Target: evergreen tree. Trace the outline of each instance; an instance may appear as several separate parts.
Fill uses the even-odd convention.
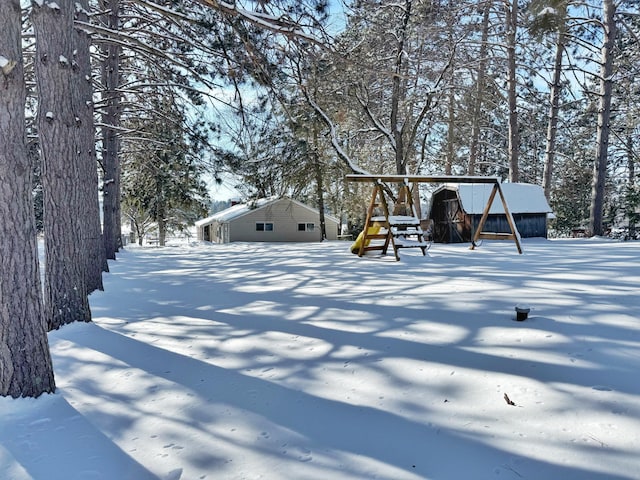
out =
[[[90,321],[91,317],[87,295],[86,268],[86,253],[81,232],[85,226],[81,221],[83,208],[80,182],[82,178],[83,146],[81,135],[87,133],[79,128],[78,102],[74,101],[78,72],[75,57],[76,45],[73,26],[75,7],[75,1],[62,0],[53,4],[34,5],[31,16],[36,38],[36,74],[38,89],[38,131],[42,160],[42,180],[44,196],[45,268],[45,305],[48,329],[56,329],[65,324],[77,321]]]
[[[55,390],[54,374],[47,340],[45,316],[42,302],[31,185],[32,165],[27,154],[25,124],[25,101],[24,64],[21,51],[21,13],[19,0],[0,1],[0,28],[3,33],[0,37],[0,78],[4,91],[0,98],[0,137],[4,146],[0,152],[0,251],[4,262],[0,271],[0,297],[2,301],[0,312],[0,396],[35,397]]]
[[[610,131],[611,105],[612,98],[615,38],[617,34],[617,27],[615,19],[615,4],[613,0],[603,0],[602,26],[604,32],[601,51],[599,96],[596,148],[596,156],[594,164],[592,188],[592,197],[590,210],[589,231],[592,235],[603,235],[604,231],[603,224],[603,217],[606,179],[607,175],[608,154]]]
[[[136,223],[140,234],[147,217],[157,224],[159,244],[164,246],[167,232],[185,229],[207,213],[208,197],[206,187],[201,179],[203,167],[198,160],[203,151],[197,135],[190,135],[185,130],[186,123],[184,114],[170,96],[161,99],[154,97],[151,102],[157,105],[148,117],[135,120],[129,119],[128,127],[144,137],[136,142],[137,147],[123,153],[124,167],[123,190],[124,202],[130,212],[129,219]]]

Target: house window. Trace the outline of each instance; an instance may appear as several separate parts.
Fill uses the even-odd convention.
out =
[[[273,223],[267,222],[257,222],[256,225],[256,231],[273,231]]]
[[[315,230],[315,224],[313,223],[298,223],[298,231],[307,231],[311,232]]]

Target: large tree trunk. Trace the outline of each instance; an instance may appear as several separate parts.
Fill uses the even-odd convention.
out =
[[[482,34],[479,55],[479,60],[477,76],[477,82],[475,88],[476,93],[472,107],[471,126],[471,140],[469,154],[468,175],[475,175],[479,154],[479,147],[481,120],[481,116],[486,79],[488,42],[489,20],[489,15],[491,6],[491,2],[485,2],[484,6],[482,28]]]
[[[0,296],[2,303],[0,310],[0,396],[35,397],[55,390],[54,374],[48,345],[42,301],[31,184],[33,168],[28,159],[25,135],[25,89],[23,63],[21,53],[21,12],[19,0],[3,0],[0,4],[0,51],[6,60],[0,72],[0,137],[2,141],[0,153],[0,254],[3,263],[0,272]]]
[[[519,130],[517,110],[516,58],[516,36],[518,21],[518,0],[511,0],[510,5],[506,5],[507,13],[506,18],[507,64],[508,106],[509,110],[508,119],[508,148],[509,182],[519,182]]]
[[[561,80],[563,57],[566,39],[565,25],[566,9],[566,4],[562,3],[561,7],[564,10],[557,15],[561,21],[557,35],[555,56],[554,63],[554,73],[550,91],[550,106],[547,129],[543,176],[543,188],[546,198],[550,199],[555,154],[558,118],[561,90]]]
[[[77,321],[90,321],[91,316],[88,302],[84,269],[86,264],[82,230],[81,211],[86,207],[81,204],[80,167],[81,163],[78,121],[79,117],[73,109],[74,87],[77,83],[77,70],[74,60],[75,49],[73,19],[75,2],[71,0],[59,0],[54,4],[33,5],[32,17],[36,39],[36,74],[38,89],[38,128],[42,159],[42,181],[44,196],[45,268],[45,310],[49,329],[56,329],[65,324]]]
[[[83,216],[81,234],[85,245],[86,261],[85,273],[88,294],[98,289],[103,291],[102,272],[108,270],[100,223],[100,209],[98,193],[98,179],[95,146],[96,137],[95,133],[93,99],[93,89],[91,75],[90,50],[91,39],[84,29],[75,29],[75,37],[77,54],[76,59],[79,73],[76,77],[78,82],[74,98],[77,103],[74,108],[78,116],[78,127],[80,131],[81,180],[78,186],[82,198],[81,203],[84,207],[80,212]],[[81,8],[76,11],[79,20],[88,22],[88,13],[89,7],[88,0],[75,0]]]
[[[105,248],[106,259],[116,259],[116,253],[121,246],[120,199],[120,185],[119,138],[117,132],[120,122],[120,118],[119,67],[121,48],[118,44],[109,43],[104,49],[103,54],[105,58],[102,65],[103,101],[104,105],[102,117],[102,153],[103,175],[103,236]],[[119,30],[119,0],[105,0],[102,4],[103,9],[108,12],[107,27],[113,30]]]
[[[594,164],[592,187],[592,198],[590,212],[590,224],[589,228],[591,235],[603,235],[603,217],[605,186],[608,158],[608,148],[610,128],[612,85],[613,59],[613,51],[616,34],[615,11],[613,0],[603,0],[603,19],[604,37],[601,52],[600,95],[598,114],[596,156]]]

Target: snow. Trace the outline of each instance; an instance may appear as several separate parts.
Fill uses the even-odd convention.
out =
[[[3,479],[110,479],[128,480],[257,479],[633,479],[640,470],[640,322],[640,243],[589,239],[551,240],[523,239],[524,255],[518,255],[512,242],[485,242],[473,252],[465,245],[433,245],[425,258],[418,249],[402,251],[400,263],[391,255],[358,257],[349,252],[350,242],[296,243],[177,244],[166,248],[127,247],[105,276],[105,291],[90,295],[94,323],[72,324],[49,334],[58,392],[35,399],[0,399],[0,469]],[[526,321],[515,321],[515,306],[525,304],[531,309]]]
[[[214,221],[225,222],[244,215],[250,211],[264,206],[277,200],[280,197],[274,196],[271,197],[263,198],[250,203],[236,204],[220,212],[218,212],[209,217],[200,220],[195,223],[196,226],[200,226],[208,224]]]
[[[14,60],[10,60],[2,55],[0,55],[0,69],[5,76],[8,76],[18,63]]]
[[[558,14],[557,13],[556,9],[552,8],[554,7],[546,6],[548,7],[545,7],[540,11],[539,16],[554,15]]]
[[[256,199],[249,202],[236,204],[226,209],[216,213],[208,217],[195,222],[195,227],[200,227],[211,223],[215,221],[222,223],[229,222],[250,212],[266,207],[282,200],[286,200],[312,212],[317,214],[317,210],[296,200],[287,197],[271,196],[264,198]],[[337,223],[339,223],[338,219],[326,213],[325,218],[331,219]]]

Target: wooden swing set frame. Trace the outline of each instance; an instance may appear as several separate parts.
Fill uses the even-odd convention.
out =
[[[448,183],[489,184],[493,185],[481,218],[473,237],[470,249],[475,249],[478,241],[483,239],[494,240],[513,240],[519,253],[522,254],[520,236],[502,190],[499,177],[446,175],[438,176],[408,175],[378,175],[350,174],[345,177],[347,181],[366,183],[371,181],[374,185],[361,240],[357,252],[360,257],[368,250],[382,250],[382,255],[386,254],[389,244],[393,247],[396,259],[399,260],[398,249],[410,246],[421,247],[424,256],[426,248],[423,239],[423,235],[412,199],[412,190],[418,183]],[[483,230],[497,193],[499,195],[511,233],[485,232]],[[405,194],[407,205],[413,218],[413,222],[406,216],[398,217],[389,211],[385,188],[387,183],[396,183],[400,184],[398,199]],[[418,240],[413,242],[408,242],[401,240],[410,235],[416,235]],[[372,245],[371,240],[385,240],[381,245]],[[375,211],[378,206],[382,211],[382,215],[376,215]]]

